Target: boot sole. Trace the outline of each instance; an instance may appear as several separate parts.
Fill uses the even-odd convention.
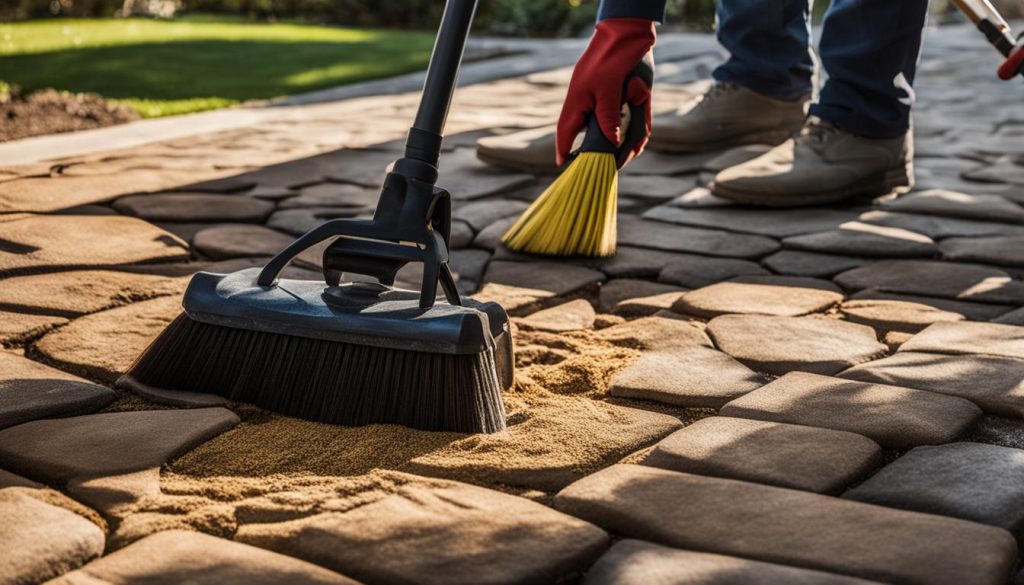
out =
[[[806,195],[792,195],[778,196],[734,189],[712,184],[710,190],[715,195],[736,202],[754,206],[773,207],[797,207],[830,204],[861,197],[878,197],[888,195],[907,193],[913,187],[913,162],[907,162],[906,164],[857,182],[851,185],[835,190]]]
[[[695,143],[683,143],[667,141],[663,142],[652,139],[649,148],[656,151],[666,153],[693,153],[726,149],[750,145],[760,145],[777,146],[795,135],[798,130],[791,131],[774,129],[746,134],[726,139],[711,142]]]

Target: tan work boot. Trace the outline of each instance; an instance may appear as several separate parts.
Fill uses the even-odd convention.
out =
[[[786,207],[831,203],[858,196],[877,196],[908,191],[913,186],[913,145],[912,132],[907,132],[904,136],[890,139],[873,139],[856,136],[830,123],[812,117],[797,137],[787,141],[755,159],[717,173],[711,188],[713,195],[751,205]]]
[[[555,130],[553,126],[522,131],[505,135],[484,137],[477,141],[477,156],[479,160],[489,164],[505,168],[532,173],[547,174],[557,174]]]
[[[650,146],[653,150],[682,153],[722,149],[751,144],[777,145],[796,134],[805,122],[810,96],[794,101],[782,101],[767,97],[738,85],[729,83],[716,83],[703,95],[686,104],[675,113],[659,116],[654,119]]]

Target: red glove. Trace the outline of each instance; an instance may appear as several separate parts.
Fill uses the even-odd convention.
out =
[[[605,137],[614,144],[622,143],[620,123],[624,81],[652,49],[656,41],[655,21],[633,18],[611,18],[600,21],[588,46],[575,67],[557,127],[557,161],[560,166],[570,155],[575,138],[586,125],[588,116],[595,115]],[[633,147],[633,155],[641,154],[651,130],[651,87],[644,79],[634,78],[628,83],[626,99],[629,103],[644,108],[646,120],[646,136]]]

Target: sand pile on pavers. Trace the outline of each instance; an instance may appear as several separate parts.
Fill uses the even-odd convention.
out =
[[[657,440],[681,425],[675,417],[611,404],[600,400],[612,376],[639,356],[636,350],[602,341],[589,331],[564,334],[517,331],[517,385],[504,396],[510,425],[506,432],[488,436],[424,432],[388,424],[354,428],[322,424],[282,416],[250,407],[237,407],[244,424],[198,447],[171,464],[161,475],[161,497],[142,502],[123,518],[116,539],[124,544],[157,530],[186,527],[229,537],[248,524],[248,533],[273,540],[288,529],[287,521],[329,511],[343,511],[381,499],[409,482],[437,482],[403,473],[460,480],[540,498]]]

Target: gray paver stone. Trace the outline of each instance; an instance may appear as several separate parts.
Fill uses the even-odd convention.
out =
[[[774,272],[785,275],[815,277],[831,277],[839,273],[864,265],[868,260],[854,257],[789,250],[782,250],[763,259],[763,264]]]
[[[857,487],[845,493],[843,497],[868,503],[938,515],[949,516],[1004,528],[1019,536],[1024,525],[1024,450],[970,442],[962,442],[936,446],[925,446],[914,448]]]
[[[936,322],[950,322],[964,320],[963,314],[946,311],[924,304],[890,300],[848,300],[840,306],[840,313],[848,320],[884,330],[915,333]]]
[[[37,419],[82,414],[99,410],[115,400],[117,395],[107,388],[14,354],[0,351],[0,429]]]
[[[54,484],[61,484],[76,478],[123,474],[160,466],[176,455],[238,424],[238,416],[223,408],[206,408],[192,410],[142,411],[95,414],[69,418],[33,421],[0,431],[0,465],[31,478]]]
[[[953,191],[939,189],[911,193],[881,204],[883,208],[898,212],[917,213],[987,221],[1014,223],[1024,223],[1024,209],[1005,198],[995,195],[970,195]]]
[[[797,208],[780,210],[772,209],[726,208],[710,208],[684,209],[673,206],[663,205],[652,209],[644,214],[645,218],[701,228],[726,230],[735,232],[782,238],[832,229],[848,221],[856,219],[857,212],[824,208]]]
[[[887,227],[857,222],[848,222],[833,230],[789,237],[783,240],[783,246],[790,249],[821,253],[865,257],[893,257],[898,258],[931,257],[937,254],[938,248],[933,240],[927,236],[899,228]]]
[[[708,257],[693,255],[683,255],[664,266],[658,274],[659,282],[676,284],[689,288],[697,288],[717,283],[737,276],[758,275],[766,275],[770,273],[756,263],[744,260]]]
[[[544,291],[560,296],[568,294],[598,283],[604,280],[604,275],[594,270],[579,266],[565,265],[554,262],[528,262],[493,261],[489,264],[484,278],[486,282]]]
[[[920,260],[887,260],[853,269],[836,276],[835,282],[849,290],[877,289],[890,292],[983,302],[1011,304],[1024,304],[1024,283],[1014,280],[1004,271],[980,265]]]
[[[1024,266],[1024,236],[998,236],[994,237],[964,238],[950,238],[943,241],[939,247],[944,258],[952,261],[973,262],[1003,266],[1019,267]]]
[[[774,240],[757,235],[739,234],[710,229],[680,227],[655,221],[643,220],[634,216],[620,216],[618,222],[618,244],[670,251],[723,257],[746,258],[757,258],[771,253],[779,249],[780,244]]]
[[[262,222],[272,213],[275,207],[274,203],[255,198],[226,195],[175,193],[132,195],[118,199],[113,204],[116,209],[124,213],[153,221],[204,222],[220,221],[233,222]]]

